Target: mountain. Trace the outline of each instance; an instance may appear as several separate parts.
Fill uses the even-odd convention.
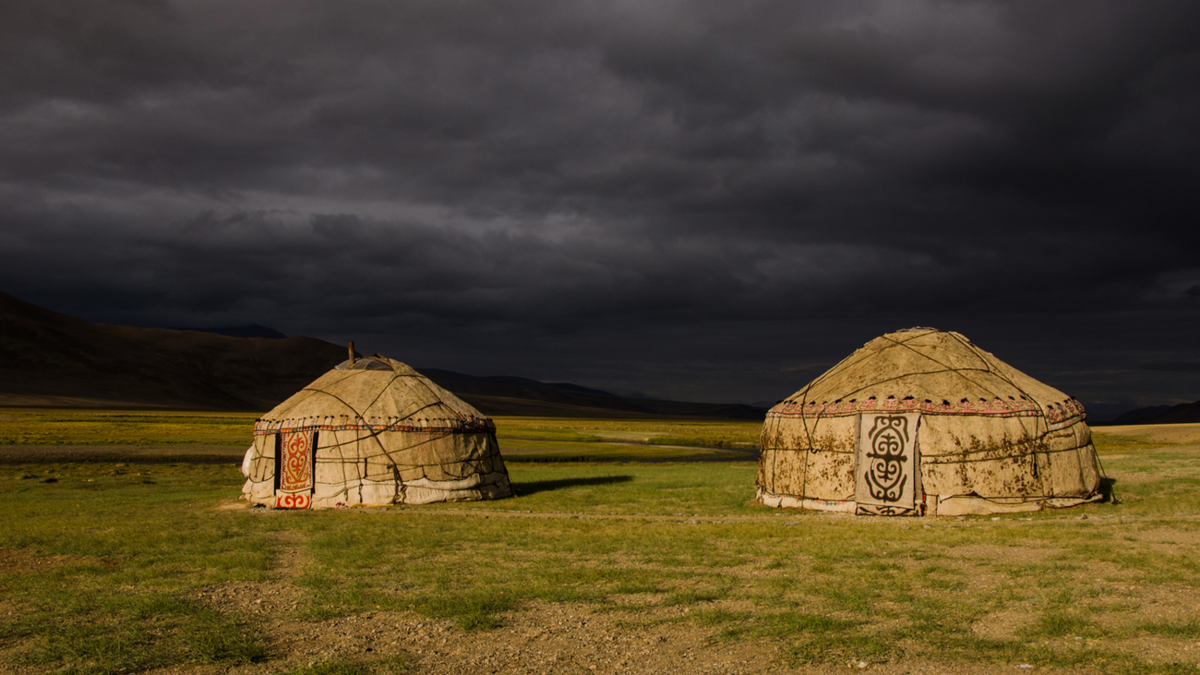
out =
[[[347,358],[345,348],[312,337],[234,337],[207,331],[148,328],[92,323],[34,305],[0,292],[0,405],[164,408],[266,411]],[[525,378],[504,376],[478,377],[426,367],[419,371],[487,414],[562,417],[693,417],[761,420],[765,411],[751,406],[693,403],[642,399],[630,400],[607,392],[567,383],[545,383]]]
[[[1136,409],[1124,413],[1112,419],[1099,423],[1106,425],[1124,425],[1141,423],[1142,421],[1163,413],[1171,409],[1171,405],[1160,405]]]
[[[419,368],[418,371],[435,382],[459,395],[466,394],[481,394],[541,400],[555,400],[562,397],[598,397],[608,399],[619,399],[615,394],[568,383],[546,383],[526,378],[507,376],[474,376],[433,368]]]
[[[1144,425],[1154,424],[1200,423],[1200,401],[1175,405],[1160,405],[1141,408],[1129,411],[1111,419],[1088,422],[1094,426]]]
[[[1134,422],[1136,424],[1169,424],[1192,423],[1200,423],[1200,401],[1190,403],[1175,405],[1160,413]]]
[[[274,329],[256,324],[248,324],[237,326],[226,326],[202,328],[194,327],[174,328],[174,330],[204,332],[234,337],[259,337],[277,339],[289,337]]]
[[[145,328],[91,323],[30,304],[0,292],[0,402],[9,405],[36,405],[135,406],[237,410],[268,410],[347,357],[345,349],[318,339],[299,337],[278,339],[229,337],[205,332]]]
[[[716,404],[683,402],[648,399],[627,399],[608,392],[566,383],[544,383],[526,378],[502,376],[478,377],[432,368],[417,368],[420,372],[489,415],[515,415],[569,417],[687,417],[758,420],[765,417],[765,409],[739,404]]]

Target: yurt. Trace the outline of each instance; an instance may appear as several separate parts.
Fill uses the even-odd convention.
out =
[[[477,410],[403,363],[378,355],[358,359],[352,356],[257,420],[254,429],[254,440],[242,468],[248,479],[242,493],[250,502],[277,508],[305,509],[361,505],[411,504],[503,498],[513,494],[497,442],[494,423]]]
[[[768,412],[761,434],[762,453],[757,476],[758,499],[767,506],[853,512],[864,515],[961,515],[1033,511],[1048,507],[1066,507],[1100,499],[1101,471],[1082,404],[1071,397],[1011,367],[957,333],[927,328],[915,328],[887,334],[871,341]]]

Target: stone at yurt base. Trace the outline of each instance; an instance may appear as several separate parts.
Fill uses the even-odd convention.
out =
[[[852,512],[865,515],[955,515],[1017,512],[1069,506],[1100,499],[1101,471],[1082,404],[1069,396],[1013,368],[957,333],[920,328],[894,332],[873,340],[768,412],[762,431],[757,498],[766,505]]]
[[[278,508],[322,508],[359,505],[420,504],[433,502],[490,499],[512,496],[511,486],[497,443],[494,423],[474,408],[401,362],[378,356],[346,360],[256,421],[253,442],[242,468],[247,477],[242,496],[251,502]]]

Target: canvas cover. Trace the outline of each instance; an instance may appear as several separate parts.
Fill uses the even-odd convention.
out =
[[[254,443],[249,451],[244,496],[251,501],[280,508],[314,508],[488,499],[511,496],[511,488],[495,435],[494,423],[477,410],[401,362],[378,356],[344,362],[263,416],[254,425]]]
[[[757,480],[759,500],[768,505],[879,513],[890,505],[868,500],[861,491],[867,458],[863,438],[881,417],[912,419],[912,463],[904,466],[913,471],[912,511],[902,506],[897,513],[954,515],[1014,511],[1071,505],[1099,498],[1100,470],[1082,405],[1065,394],[1009,366],[957,333],[928,329],[910,329],[878,337],[769,411],[760,437],[763,449]]]

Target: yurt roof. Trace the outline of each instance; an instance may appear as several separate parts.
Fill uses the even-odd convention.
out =
[[[380,355],[343,362],[262,416],[255,427],[260,433],[282,428],[348,428],[352,427],[430,429],[438,428],[491,427],[491,421],[475,408],[403,363]]]
[[[884,407],[934,413],[959,414],[1043,412],[1053,417],[1082,413],[1082,406],[1068,395],[1025,374],[978,347],[961,334],[929,328],[913,328],[886,334],[869,342],[805,387],[771,409],[773,414],[808,415],[850,414]]]

